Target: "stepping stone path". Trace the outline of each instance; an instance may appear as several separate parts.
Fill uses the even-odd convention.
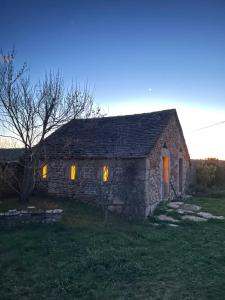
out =
[[[203,222],[207,221],[211,219],[222,220],[224,220],[225,218],[224,216],[216,216],[210,213],[202,211],[200,206],[193,204],[185,203],[181,201],[176,201],[178,202],[171,202],[167,204],[167,209],[166,207],[165,212],[166,214],[162,214],[155,217],[157,221],[165,222],[168,226],[173,227],[179,227],[178,223],[183,220],[191,221],[196,222]],[[167,215],[168,214],[174,212],[178,214],[177,219],[171,216]],[[156,226],[157,222],[153,224]]]

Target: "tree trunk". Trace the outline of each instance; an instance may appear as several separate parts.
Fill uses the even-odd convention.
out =
[[[28,202],[30,196],[33,191],[34,187],[34,162],[31,155],[30,150],[29,152],[25,154],[24,161],[24,165],[23,174],[21,182],[20,191],[20,201],[23,202]]]

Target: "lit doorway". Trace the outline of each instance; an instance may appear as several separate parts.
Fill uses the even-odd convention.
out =
[[[163,199],[167,199],[169,195],[169,157],[167,156],[163,156],[162,158],[163,162],[162,160],[163,167],[162,182],[162,191]]]

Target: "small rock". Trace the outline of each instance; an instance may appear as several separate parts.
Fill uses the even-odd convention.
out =
[[[207,221],[207,219],[201,217],[190,215],[185,215],[181,217],[183,221],[184,220],[187,220],[197,222]]]
[[[160,215],[156,217],[158,220],[162,221],[175,222],[175,223],[180,221],[178,220],[166,215]]]
[[[185,203],[182,202],[171,202],[166,205],[171,208],[176,208],[174,209],[178,208],[183,204]]]
[[[177,209],[176,212],[179,214],[185,214],[185,211],[181,209]]]

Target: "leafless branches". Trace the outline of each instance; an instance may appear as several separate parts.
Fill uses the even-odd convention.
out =
[[[79,118],[97,116],[101,114],[100,107],[95,107],[93,97],[90,93],[87,84],[83,89],[77,84],[68,90],[65,89],[62,76],[58,73],[55,75],[51,73],[45,76],[44,80],[33,86],[30,81],[29,77],[25,77],[28,71],[25,63],[17,72],[15,69],[15,52],[13,51],[5,56],[1,51],[0,72],[0,120],[2,127],[6,129],[7,135],[19,140],[23,144],[25,148],[31,149],[36,144],[42,142],[47,135],[65,123],[72,119]]]
[[[69,121],[76,118],[87,118],[101,115],[101,111],[99,107],[95,106],[93,97],[90,93],[87,85],[82,88],[77,84],[69,89],[65,89],[62,76],[58,73],[55,75],[52,73],[46,74],[44,80],[35,85],[31,84],[31,81],[28,75],[28,69],[25,62],[18,70],[15,67],[15,50],[5,55],[1,50],[0,55],[0,118],[1,130],[5,131],[0,133],[2,137],[7,137],[16,140],[22,144],[28,157],[24,159],[25,163],[25,169],[28,168],[28,160],[33,167],[33,157],[38,154],[38,150],[47,136],[59,127]],[[24,176],[28,176],[26,173]]]

